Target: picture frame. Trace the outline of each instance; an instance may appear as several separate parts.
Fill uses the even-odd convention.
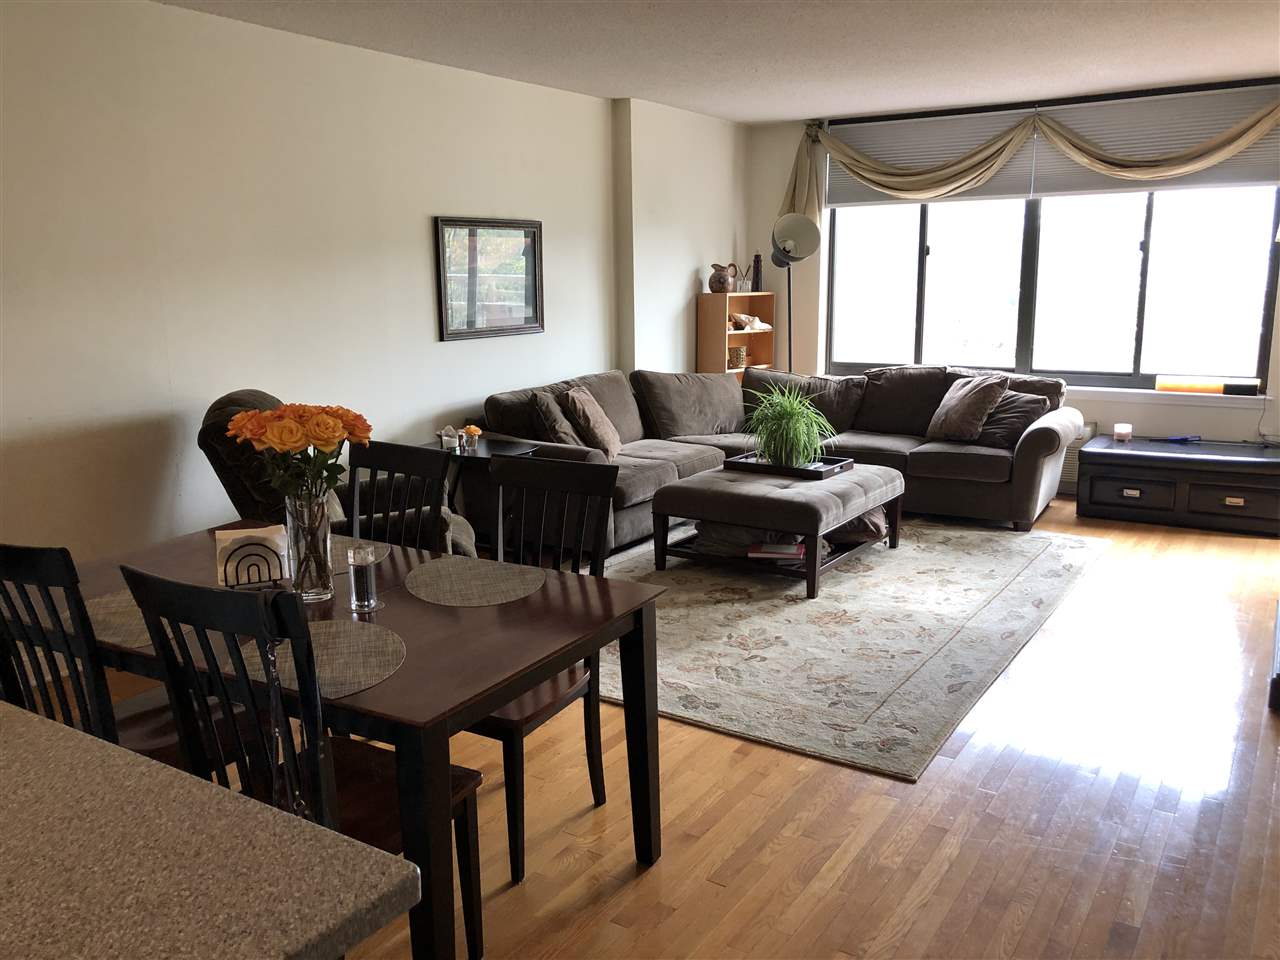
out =
[[[440,339],[446,341],[539,333],[544,332],[542,250],[542,222],[533,220],[434,216],[436,252],[437,305]]]

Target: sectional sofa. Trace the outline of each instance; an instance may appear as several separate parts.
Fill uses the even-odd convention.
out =
[[[991,373],[941,365],[878,368],[856,377],[807,377],[766,370],[748,369],[741,384],[733,375],[608,371],[537,387],[494,394],[485,399],[483,425],[489,435],[536,442],[536,456],[604,462],[602,451],[571,441],[544,420],[545,403],[535,402],[535,392],[545,401],[580,385],[592,394],[616,428],[623,445],[614,462],[621,468],[613,503],[612,543],[618,547],[652,535],[651,500],[662,485],[721,465],[725,457],[751,451],[755,441],[743,428],[756,393],[774,383],[792,383],[810,396],[839,432],[826,444],[832,453],[899,469],[907,480],[904,507],[907,511],[1004,522],[1019,530],[1029,530],[1056,492],[1067,447],[1081,433],[1082,415],[1063,404],[1065,382],[1049,378],[1008,375],[1008,391],[1045,398],[1047,411],[1002,447],[925,439],[931,418],[953,382],[961,378]],[[467,515],[483,514],[489,507],[484,489],[467,490]]]

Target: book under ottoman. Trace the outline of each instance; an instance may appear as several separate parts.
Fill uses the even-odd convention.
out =
[[[661,486],[653,498],[655,568],[664,571],[667,556],[719,561],[806,580],[808,598],[817,597],[820,576],[860,548],[835,549],[825,558],[820,557],[819,538],[878,506],[884,506],[888,524],[888,546],[897,548],[901,515],[901,499],[905,486],[902,474],[891,467],[858,463],[846,471],[826,479],[812,480],[714,469]],[[671,517],[758,528],[802,537],[805,546],[804,570],[755,560],[711,557],[679,544],[667,544],[669,522]]]

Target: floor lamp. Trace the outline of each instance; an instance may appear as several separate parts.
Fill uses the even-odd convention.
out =
[[[787,370],[791,372],[793,365],[792,344],[793,340],[792,287],[792,265],[808,258],[818,251],[821,241],[820,229],[812,220],[801,214],[792,213],[783,215],[775,222],[772,233],[772,262],[775,266],[786,269],[787,283]]]

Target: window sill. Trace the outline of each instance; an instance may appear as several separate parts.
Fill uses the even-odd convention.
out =
[[[1200,407],[1211,407],[1221,409],[1247,409],[1259,412],[1271,398],[1267,396],[1239,396],[1162,392],[1153,390],[1107,387],[1067,386],[1067,402],[1074,400],[1132,404]]]

